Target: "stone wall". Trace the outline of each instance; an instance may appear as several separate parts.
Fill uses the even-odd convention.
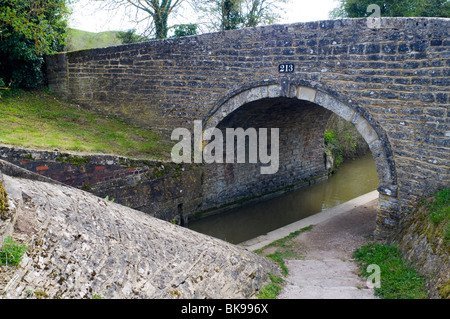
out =
[[[435,298],[450,299],[450,246],[444,236],[445,229],[443,225],[434,224],[430,219],[430,212],[427,203],[421,205],[415,210],[402,220],[397,230],[389,238],[390,243],[397,244],[399,249],[407,260],[412,261],[415,268],[422,274],[426,275],[426,281],[427,289],[430,298]],[[429,198],[428,201],[434,200]]]
[[[47,151],[4,147],[0,147],[0,158],[20,167],[29,172],[39,174],[43,181],[47,181],[45,177],[63,184],[84,189],[102,198],[106,198],[162,219],[175,221],[180,224],[191,214],[195,213],[202,201],[202,168],[198,166],[156,161],[131,159],[119,156],[105,155],[79,155],[54,151]],[[10,173],[7,167],[3,170],[17,177],[17,169]]]
[[[156,128],[169,134],[176,127],[192,128],[192,121],[199,119],[216,127],[229,114],[258,100],[284,97],[309,101],[339,115],[356,126],[367,142],[375,159],[380,185],[379,212],[377,232],[381,237],[394,228],[405,214],[413,209],[419,198],[449,184],[449,160],[450,134],[448,105],[449,93],[448,79],[450,62],[448,33],[450,20],[442,18],[381,18],[380,28],[369,28],[367,19],[349,19],[268,26],[141,43],[107,48],[58,54],[47,58],[49,85],[56,94],[108,114],[114,114],[144,127]],[[279,73],[279,64],[293,64],[293,73]],[[295,134],[290,134],[291,144],[295,145]],[[266,184],[262,175],[259,185]]]
[[[20,198],[20,210],[13,233],[13,238],[29,246],[18,267],[0,267],[0,299],[45,299],[103,298],[112,299],[174,299],[213,298],[222,299],[251,298],[269,282],[268,273],[279,274],[278,267],[267,259],[228,243],[152,217],[147,214],[99,198],[89,193],[70,187],[4,175],[5,187]]]

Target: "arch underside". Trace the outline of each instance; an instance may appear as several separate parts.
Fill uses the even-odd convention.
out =
[[[392,151],[382,128],[374,121],[370,119],[366,119],[368,113],[361,108],[356,109],[347,105],[330,94],[318,89],[301,85],[290,84],[288,89],[278,84],[272,84],[259,86],[245,90],[234,95],[215,109],[208,119],[205,120],[204,129],[219,127],[225,118],[243,106],[250,103],[267,99],[286,98],[308,102],[312,103],[332,112],[354,125],[357,130],[365,140],[374,158],[377,170],[379,184],[378,191],[382,194],[391,197],[397,197],[397,178],[395,170],[395,165],[391,155]]]

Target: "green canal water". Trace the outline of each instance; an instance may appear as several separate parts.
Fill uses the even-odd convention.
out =
[[[203,233],[222,239],[234,244],[240,243],[320,212],[377,189],[378,181],[375,165],[372,155],[369,153],[355,160],[346,160],[333,175],[326,180],[304,188],[284,194],[278,197],[233,209],[218,215],[208,217],[189,223],[188,228]]]

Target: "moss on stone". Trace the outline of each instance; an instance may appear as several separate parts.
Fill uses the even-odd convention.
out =
[[[61,162],[67,164],[78,165],[76,166],[84,165],[88,164],[90,162],[90,158],[88,157],[68,156],[70,157],[64,156],[62,156],[57,158],[56,157],[56,161]]]
[[[439,296],[443,299],[450,299],[450,280],[447,280],[439,289]]]
[[[0,217],[6,217],[9,211],[8,199],[6,191],[3,184],[1,180],[0,181]]]

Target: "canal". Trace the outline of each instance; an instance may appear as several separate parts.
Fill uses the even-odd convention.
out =
[[[221,214],[190,222],[187,228],[236,244],[246,241],[325,210],[377,189],[378,180],[374,161],[370,152],[355,160],[346,160],[333,175],[326,180],[298,190],[286,193],[278,197],[250,205],[246,205],[233,209]]]

